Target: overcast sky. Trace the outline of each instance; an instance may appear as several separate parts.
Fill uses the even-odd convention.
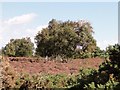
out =
[[[32,41],[34,41],[34,37],[37,33],[37,32],[41,30],[42,28],[47,27],[48,22],[53,18],[55,19],[64,21],[69,20],[77,21],[78,20],[86,20],[90,22],[93,27],[94,33],[95,31],[94,37],[97,41],[97,45],[102,49],[105,49],[108,45],[112,45],[118,42],[118,3],[116,2],[72,2],[28,2],[1,2],[0,5],[0,26],[0,47],[2,47],[6,45],[11,38],[20,38],[28,36],[26,37],[31,37]]]

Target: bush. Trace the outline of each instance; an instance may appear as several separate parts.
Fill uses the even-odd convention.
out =
[[[119,44],[115,44],[115,45],[107,47],[107,52],[108,52],[110,57],[109,58],[111,62],[113,65],[116,64],[120,67],[120,45]]]
[[[112,46],[109,46],[106,51],[107,52],[109,56],[109,60],[107,60],[101,64],[98,70],[97,71],[95,70],[90,70],[90,69],[86,71],[87,70],[82,70],[80,73],[80,75],[78,79],[78,85],[75,86],[70,89],[79,89],[77,90],[82,89],[98,89],[102,88],[106,90],[112,89],[114,90],[115,88],[115,90],[120,88],[119,84],[120,86],[120,45],[116,44]]]
[[[31,41],[31,39],[29,38],[23,38],[21,39],[11,39],[10,41],[2,50],[4,54],[4,55],[11,56],[32,56],[33,55],[34,45]]]

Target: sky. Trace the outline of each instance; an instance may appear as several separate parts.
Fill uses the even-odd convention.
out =
[[[18,38],[27,37],[31,37],[31,38],[34,43],[34,38],[37,33],[43,28],[47,27],[49,21],[54,18],[54,19],[59,20],[65,21],[70,20],[75,21],[82,20],[86,20],[90,22],[93,28],[93,30],[95,33],[93,35],[94,39],[97,41],[97,45],[102,49],[104,49],[109,45],[113,45],[118,42],[118,3],[116,2],[1,2],[0,5],[0,48],[5,46],[9,41],[10,39],[14,38],[14,39]]]

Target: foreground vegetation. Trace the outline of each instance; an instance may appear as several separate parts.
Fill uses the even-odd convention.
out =
[[[75,75],[75,74],[70,75],[62,74],[51,75],[49,74],[39,74],[31,75],[23,73],[17,75],[15,72],[10,69],[6,67],[4,74],[6,74],[5,78],[3,80],[3,86],[6,88],[22,88],[21,90],[24,88],[31,88],[35,89],[40,88],[53,88],[53,89],[57,88],[61,88],[73,90],[73,89],[77,90],[84,89],[99,89],[103,88],[104,90],[108,90],[113,89],[111,90],[116,90],[120,88],[120,60],[119,62],[120,54],[120,45],[117,44],[113,46],[109,46],[106,51],[109,55],[109,59],[104,62],[100,65],[98,70],[92,69],[93,68],[84,69],[80,69],[80,70],[79,74]],[[11,79],[12,85],[10,82]],[[6,76],[8,75],[9,77]]]

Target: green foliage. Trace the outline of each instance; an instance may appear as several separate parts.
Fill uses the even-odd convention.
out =
[[[79,21],[78,22],[68,21],[65,22],[57,21],[54,19],[52,19],[49,23],[48,27],[45,28],[41,31],[43,32],[38,32],[38,33],[35,38],[37,47],[36,50],[36,54],[39,56],[44,56],[42,57],[49,56],[56,56],[60,55],[61,56],[63,55],[67,57],[75,58],[81,56],[78,52],[82,53],[86,53],[86,52],[90,53],[94,51],[96,47],[96,42],[92,36],[93,30],[92,32],[92,28],[89,22],[85,22]],[[83,48],[79,49],[81,48],[76,48],[77,46],[81,46]]]
[[[105,90],[116,90],[116,89],[118,90],[120,87],[120,64],[119,66],[120,62],[120,45],[116,44],[112,46],[110,46],[108,47],[106,52],[107,52],[109,56],[109,60],[107,60],[101,64],[98,70],[97,71],[95,70],[88,70],[86,71],[85,69],[80,71],[80,74],[78,80],[78,85],[75,86],[70,89],[94,89],[92,90],[96,89],[100,89],[103,88]]]
[[[35,88],[33,89],[40,88],[64,88],[68,90],[82,90],[87,89],[98,90],[102,88],[104,90],[119,90],[120,86],[120,75],[119,60],[118,58],[120,54],[119,49],[120,51],[119,45],[115,45],[111,47],[108,49],[107,47],[107,52],[110,56],[109,57],[110,60],[107,60],[100,65],[98,70],[90,69],[92,68],[84,69],[80,69],[80,73],[77,75],[66,75],[62,74],[52,75],[34,75],[31,77],[27,75],[19,75],[23,77],[16,80],[16,87],[20,87],[25,83],[27,83],[28,84],[24,87]],[[23,84],[19,84],[22,82],[24,82]],[[116,54],[117,52],[117,56]]]
[[[109,53],[110,57],[109,57],[111,62],[113,65],[116,64],[119,66],[120,69],[120,45],[119,44],[115,44],[115,45],[107,47],[107,52]]]
[[[10,56],[32,56],[34,47],[34,45],[31,41],[31,39],[27,37],[28,38],[16,39],[11,39],[9,43],[7,44],[6,45],[2,50],[5,55]]]
[[[92,57],[98,57],[105,58],[105,59],[109,58],[109,56],[108,52],[107,52],[104,50],[102,50],[98,47],[97,47],[92,54]]]
[[[91,82],[90,84],[84,86],[86,87],[83,88],[88,89],[94,89],[92,90],[97,89],[99,90],[99,89],[112,90],[110,89],[114,90],[119,83],[119,82],[114,81],[110,80],[105,84],[104,85],[100,84],[95,85],[95,82]]]
[[[30,78],[30,76],[26,74],[24,75],[20,75],[20,78],[16,80],[16,85],[15,87],[19,88],[24,85],[24,83],[28,82],[29,80],[29,83],[24,87],[33,88],[31,89],[42,88],[54,88],[52,89],[59,88],[57,89],[62,88],[63,88],[67,90],[81,90],[88,89],[92,90],[96,89],[98,90],[102,88],[102,89],[107,90],[116,90],[116,89],[118,90],[120,86],[118,85],[120,85],[119,81],[115,80],[113,76],[110,74],[111,76],[105,72],[100,72],[96,70],[88,68],[89,69],[81,69],[79,74],[77,75],[70,75],[60,74],[54,75],[44,74],[32,75]]]
[[[30,82],[26,85],[25,86],[25,87],[32,88],[32,89],[41,88],[54,88],[52,89],[57,88],[59,89],[60,88],[69,88],[75,85],[76,83],[77,85],[77,80],[75,79],[77,79],[75,75],[74,76],[72,75],[66,76],[68,75],[62,74],[53,75],[45,74],[31,75],[30,77],[28,74],[26,78],[26,74],[24,75],[23,73],[22,76],[18,76],[20,77],[16,80],[15,84],[17,85],[15,87],[19,88],[23,86],[26,82]]]

